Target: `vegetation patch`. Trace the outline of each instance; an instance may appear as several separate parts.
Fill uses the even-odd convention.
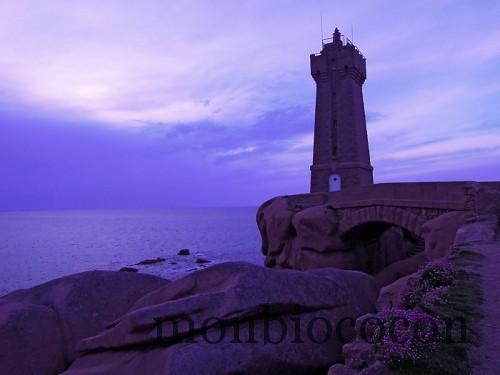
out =
[[[483,301],[480,276],[476,271],[483,256],[468,249],[456,248],[448,259],[429,262],[419,270],[418,275],[407,287],[403,294],[403,309],[392,309],[379,312],[376,316],[377,325],[373,325],[368,331],[375,348],[376,356],[395,373],[403,374],[450,375],[466,375],[472,373],[472,361],[469,355],[471,345],[479,345],[481,340],[478,323],[483,317],[480,307]]]

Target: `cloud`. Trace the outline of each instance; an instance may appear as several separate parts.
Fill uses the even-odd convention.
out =
[[[73,110],[92,120],[119,126],[141,126],[149,121],[171,125],[209,120],[234,124],[248,124],[269,111],[302,103],[304,98],[298,95],[304,80],[296,80],[295,73],[303,70],[300,63],[307,54],[294,56],[288,53],[290,47],[269,37],[273,26],[262,19],[258,28],[247,22],[255,15],[236,12],[234,21],[214,24],[222,16],[211,5],[187,2],[176,5],[153,1],[150,6],[137,7],[130,2],[110,2],[108,6],[94,2],[82,3],[72,6],[56,0],[46,10],[46,5],[20,1],[20,5],[4,5],[0,17],[4,33],[0,40],[8,53],[0,56],[0,76],[7,77],[18,87],[20,99],[38,106]],[[234,12],[234,5],[224,4],[228,12]],[[23,26],[11,20],[24,18]],[[280,94],[288,91],[286,99]]]
[[[309,74],[309,54],[320,51],[320,11],[323,15],[325,37],[337,25],[347,35],[353,23],[354,41],[367,57],[368,76],[364,89],[370,146],[377,181],[428,178],[461,178],[457,166],[464,166],[464,176],[472,176],[475,167],[483,177],[500,154],[495,144],[500,140],[500,75],[499,24],[494,16],[500,9],[498,2],[487,1],[470,4],[445,1],[398,2],[318,1],[307,3],[280,1],[184,1],[168,2],[153,0],[142,2],[123,0],[72,2],[57,0],[42,3],[25,0],[0,3],[0,40],[4,53],[0,54],[0,142],[2,190],[15,207],[44,202],[49,206],[65,206],[77,201],[87,206],[132,205],[207,204],[256,203],[273,195],[307,191],[313,143],[315,85]],[[492,180],[500,178],[499,170],[490,168]]]
[[[368,123],[373,123],[381,120],[387,117],[386,116],[386,115],[380,112],[378,112],[368,111],[370,112],[366,112],[365,116],[367,124]]]
[[[384,159],[413,159],[438,155],[454,154],[473,151],[485,150],[500,151],[500,134],[487,134],[485,135],[465,135],[461,138],[455,139],[449,139],[431,143],[404,150],[388,153],[383,156]]]
[[[256,146],[249,146],[245,147],[240,147],[221,152],[218,153],[218,156],[231,156],[243,154],[247,153],[251,153],[257,150],[259,148]]]

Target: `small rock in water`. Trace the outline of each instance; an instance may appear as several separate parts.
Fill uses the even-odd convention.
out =
[[[174,261],[171,261],[170,263],[171,265],[175,265],[178,263]]]
[[[197,258],[196,261],[197,264],[204,264],[209,263],[212,261],[202,258]]]
[[[146,259],[136,264],[137,265],[146,265],[153,264],[165,261],[165,258],[158,257],[155,259]]]
[[[138,272],[138,269],[137,268],[129,267],[123,267],[118,271],[123,272]]]
[[[185,255],[190,255],[190,250],[188,249],[181,249],[178,251],[178,255],[187,256]]]

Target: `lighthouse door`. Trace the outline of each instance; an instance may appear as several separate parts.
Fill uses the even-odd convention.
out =
[[[340,191],[341,189],[341,179],[340,175],[334,174],[329,177],[329,191]]]

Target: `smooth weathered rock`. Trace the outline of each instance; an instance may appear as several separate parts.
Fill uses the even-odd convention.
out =
[[[63,370],[68,364],[65,344],[66,340],[57,314],[52,308],[27,302],[12,302],[2,299],[0,303],[0,374],[32,375],[30,374],[51,375],[56,374]]]
[[[394,263],[390,265],[378,274],[375,276],[380,287],[383,287],[388,285],[403,277],[411,274],[417,272],[420,267],[428,261],[425,253],[421,253],[409,258]]]
[[[377,241],[372,244],[365,242],[359,243],[356,255],[359,260],[360,264],[359,268],[371,274],[376,274],[380,272],[389,265],[407,258],[408,251],[413,247],[413,243],[406,239],[402,228],[394,226],[383,231]]]
[[[367,314],[356,319],[355,329],[357,333],[357,339],[343,346],[343,353],[345,365],[333,366],[330,370],[333,375],[340,375],[344,374],[353,375],[387,375],[391,373],[389,368],[381,361],[381,353],[378,352],[376,346],[367,341],[372,339],[373,329],[377,327],[377,323],[372,329],[368,327],[373,319],[379,321],[376,314]]]
[[[404,294],[409,284],[419,276],[415,273],[403,277],[384,287],[380,291],[379,296],[376,303],[377,311],[387,310],[393,308],[403,308],[403,300]]]
[[[249,374],[278,373],[308,374],[317,371],[326,371],[341,355],[341,342],[334,334],[335,325],[344,317],[356,317],[373,310],[378,291],[373,277],[359,272],[325,268],[305,272],[271,269],[244,263],[223,263],[191,274],[145,296],[124,316],[99,335],[82,340],[79,347],[87,353],[75,361],[65,375],[112,373],[119,370],[120,374],[132,374],[160,368],[165,375],[197,374],[218,375],[241,373]],[[187,317],[193,322],[184,320],[175,330],[173,320]],[[158,320],[166,319],[161,326],[161,341],[158,337]],[[249,328],[252,324],[254,342],[249,342]],[[194,338],[197,342],[181,342],[182,337]],[[240,334],[240,342],[235,342],[236,331]],[[329,333],[326,320],[334,329]],[[162,345],[166,340],[171,343],[167,348]]]
[[[263,251],[266,256],[265,264],[270,267],[289,268],[305,270],[324,267],[334,267],[344,269],[368,271],[371,263],[369,256],[364,246],[346,246],[339,233],[337,213],[329,204],[323,204],[294,211],[286,197],[279,197],[265,203],[259,210],[257,217],[263,243]]]
[[[343,364],[336,364],[331,367],[330,368],[327,374],[328,375],[356,375],[357,371],[354,370],[347,366]]]
[[[406,258],[406,252],[410,249],[411,245],[405,238],[401,227],[394,226],[383,232],[378,241],[378,250],[381,258],[377,269],[380,270],[391,264]]]
[[[206,264],[211,262],[210,260],[203,258],[197,258],[196,261],[197,264]]]
[[[390,374],[390,370],[389,369],[385,364],[380,361],[376,361],[376,362],[372,364],[372,365],[365,369],[360,372],[360,375],[386,375]]]
[[[428,259],[431,260],[448,256],[454,242],[455,236],[457,231],[466,221],[472,217],[472,214],[468,212],[449,212],[428,221],[422,226],[423,237],[425,240],[425,252]]]
[[[152,259],[147,259],[143,260],[138,263],[137,263],[133,265],[149,265],[158,263],[166,261],[165,260],[165,258],[159,257]]]
[[[263,251],[266,256],[265,266],[284,268],[289,268],[305,270],[324,267],[334,267],[344,269],[352,269],[367,271],[368,256],[364,248],[347,247],[339,235],[337,215],[330,205],[324,204],[297,210],[292,207],[286,197],[279,197],[265,203],[259,210],[257,217],[263,240]]]
[[[295,246],[301,249],[313,249],[318,252],[329,252],[333,247],[338,247],[341,243],[340,239],[337,233],[337,226],[338,220],[334,211],[329,205],[322,205],[305,209],[295,214],[292,219],[292,224],[297,234]]]
[[[371,344],[360,338],[357,338],[356,340],[350,343],[344,345],[343,350],[343,354],[345,361],[346,366],[356,370],[360,370],[373,364],[376,360],[375,346]]]
[[[294,211],[290,208],[286,197],[278,197],[267,201],[261,205],[257,213],[257,222],[262,238],[262,253],[266,256],[265,263],[268,267],[280,266],[282,267],[287,264],[286,260],[291,250],[289,240],[295,236],[295,232],[291,224],[291,222]],[[276,258],[279,256],[283,258],[278,262]]]
[[[64,370],[77,355],[76,345],[82,338],[96,334],[127,311],[143,295],[165,284],[169,281],[150,275],[123,272],[101,271],[91,271],[60,278],[30,289],[20,290],[0,298],[0,374],[53,374]]]
[[[355,269],[374,274],[388,265],[401,261],[405,255],[410,256],[419,251],[425,228],[426,246],[425,251],[430,259],[446,256],[453,242],[454,235],[458,227],[478,215],[500,213],[500,183],[446,182],[429,182],[425,183],[408,183],[380,184],[356,187],[335,192],[291,195],[274,198],[264,203],[258,210],[257,220],[262,239],[262,247],[266,266],[280,268],[307,269],[332,266],[347,269]],[[382,232],[392,226],[386,234]],[[368,255],[363,249],[371,251]],[[371,249],[378,246],[378,251]]]

